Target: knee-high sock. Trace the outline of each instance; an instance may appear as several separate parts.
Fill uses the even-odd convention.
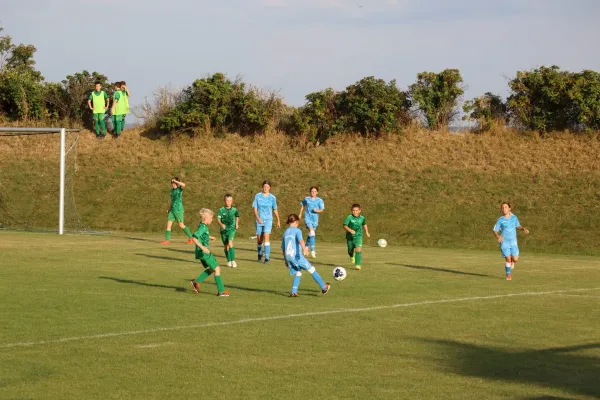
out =
[[[297,273],[294,277],[293,283],[292,285],[292,289],[291,293],[293,294],[297,294],[300,283],[301,277],[301,273]]]
[[[235,249],[236,248],[232,247],[229,250],[229,259],[232,261],[236,260],[235,259]]]
[[[223,293],[225,291],[224,288],[224,284],[223,284],[221,276],[219,275],[220,276],[215,276],[215,281],[217,285],[218,291],[219,293]]]
[[[228,262],[231,261],[230,255],[230,251],[226,246],[224,249],[224,253]]]
[[[355,265],[360,266],[361,266],[362,252],[356,252],[355,257]]]
[[[165,233],[165,240],[169,241],[171,238],[171,230],[166,230]]]
[[[505,264],[505,268],[506,274],[507,276],[511,274],[511,264],[510,262],[506,262]]]
[[[311,273],[311,275],[315,281],[321,288],[323,290],[327,289],[325,283],[319,274],[315,269],[314,272]]]
[[[262,257],[263,253],[263,248],[262,244],[258,245],[257,246],[258,257]]]
[[[266,259],[270,259],[270,253],[271,249],[270,242],[265,242],[265,257]]]
[[[210,268],[206,268],[196,279],[197,284],[198,283],[202,283],[206,278],[210,276],[213,272]]]
[[[186,226],[183,230],[186,235],[187,235],[189,239],[190,238],[192,237],[192,234],[189,228]]]

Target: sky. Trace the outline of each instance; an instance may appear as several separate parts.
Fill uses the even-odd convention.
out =
[[[84,70],[102,72],[112,81],[126,80],[132,95],[130,101],[133,106],[152,96],[155,89],[162,86],[182,88],[191,84],[193,80],[217,72],[225,72],[231,79],[241,75],[245,82],[265,89],[278,91],[288,104],[302,106],[306,94],[330,87],[340,90],[366,76],[395,80],[402,90],[414,83],[418,72],[457,68],[461,71],[466,87],[465,100],[489,91],[504,96],[508,95],[507,82],[519,70],[535,68],[544,65],[557,65],[572,72],[588,69],[600,71],[600,48],[597,42],[600,37],[600,1],[588,0],[217,0],[0,0],[0,23],[16,43],[34,44],[37,48],[36,65],[48,81],[60,81],[67,75]]]

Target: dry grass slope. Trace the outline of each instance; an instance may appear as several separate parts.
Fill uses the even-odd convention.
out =
[[[504,200],[511,201],[522,223],[532,231],[531,236],[521,239],[522,247],[529,250],[599,255],[597,238],[600,228],[600,143],[595,138],[558,134],[541,140],[535,135],[524,136],[511,133],[497,133],[484,135],[436,133],[414,130],[403,135],[374,140],[351,137],[338,138],[323,146],[313,146],[277,133],[251,138],[229,135],[223,139],[210,136],[181,137],[170,140],[149,140],[133,129],[118,140],[97,141],[89,132],[80,135],[75,159],[71,158],[75,202],[85,224],[91,228],[133,231],[159,231],[164,229],[170,177],[178,174],[188,185],[184,198],[187,223],[196,226],[199,207],[219,208],[224,192],[232,192],[242,215],[241,237],[252,234],[251,201],[262,180],[268,178],[274,182],[273,192],[278,198],[281,215],[299,211],[299,203],[311,185],[319,185],[327,207],[318,232],[319,240],[334,241],[343,240],[341,224],[352,202],[360,202],[375,238],[384,237],[391,243],[425,246],[474,248],[495,248],[490,230],[498,214],[498,204]],[[7,226],[55,226],[57,203],[58,140],[56,136],[31,136],[27,137],[0,137],[0,224]]]

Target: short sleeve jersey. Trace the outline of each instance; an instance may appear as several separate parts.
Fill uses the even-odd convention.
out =
[[[353,235],[346,231],[346,239],[358,238],[362,237],[363,233],[363,227],[366,223],[366,218],[362,215],[355,217],[351,214],[346,217],[344,222],[344,226],[348,226],[351,229],[355,231],[355,234]]]
[[[273,218],[272,214],[273,210],[277,210],[277,204],[276,197],[270,193],[265,197],[262,192],[256,195],[253,202],[252,207],[257,209],[259,218],[263,221],[271,221]]]
[[[171,196],[171,210],[183,210],[183,205],[182,198],[183,188],[179,187],[178,188],[172,189],[170,194]]]
[[[210,238],[210,234],[208,226],[204,223],[200,223],[197,230],[193,235],[204,247],[209,248]],[[200,247],[196,246],[195,249],[195,258],[199,259],[203,258],[206,254],[202,251]]]
[[[306,197],[301,203],[302,206],[304,206],[305,210],[304,218],[306,223],[318,223],[319,218],[319,214],[312,211],[315,209],[324,210],[324,201],[318,197],[313,200],[311,197]]]
[[[502,216],[498,219],[493,229],[494,232],[500,232],[506,242],[517,242],[517,228],[521,226],[519,220],[515,215],[511,213],[508,219]]]
[[[283,235],[282,244],[281,248],[285,253],[285,259],[289,262],[296,262],[304,258],[303,252],[300,243],[303,239],[301,230],[294,227],[290,227],[286,229]]]
[[[221,223],[225,225],[227,231],[234,230],[236,229],[236,220],[239,216],[238,210],[234,207],[228,208],[222,206],[219,210],[217,217]]]

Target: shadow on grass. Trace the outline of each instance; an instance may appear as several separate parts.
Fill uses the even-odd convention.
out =
[[[169,289],[173,289],[177,292],[184,292],[188,291],[186,288],[182,287],[148,283],[143,281],[138,281],[119,278],[113,277],[106,277],[102,276],[97,279],[111,280],[119,283],[130,284],[141,286],[156,288]]]
[[[227,290],[227,288],[250,292],[256,292],[267,293],[287,297],[289,297],[290,292],[286,292],[280,291],[264,288],[253,288],[241,286],[234,284],[227,284],[225,281],[225,286]],[[310,296],[317,297],[317,294],[321,292],[320,290],[306,289],[300,288],[299,292],[301,296]],[[201,285],[212,285],[216,286],[216,283],[208,281],[204,281]]]
[[[125,239],[139,241],[144,241],[146,242],[159,243],[155,240],[145,238],[129,237],[125,237]]]
[[[178,258],[169,257],[163,256],[159,256],[148,254],[139,253],[135,253],[135,255],[142,256],[155,259],[170,261],[183,262],[185,262],[197,264],[197,263],[191,260],[189,260]]]
[[[485,274],[474,273],[455,270],[435,267],[421,266],[404,264],[396,263],[385,263],[393,266],[398,266],[406,268],[424,270],[428,270],[432,271],[450,273],[454,274],[463,275],[482,277],[493,277]]]
[[[512,351],[502,348],[487,347],[447,340],[427,340],[419,339],[446,349],[447,357],[439,363],[447,363],[447,368],[453,372],[461,375],[515,383],[534,384],[544,387],[551,387],[576,394],[600,398],[600,357],[591,355],[577,354],[578,351],[600,349],[600,342],[583,345],[538,350]],[[556,397],[537,397],[537,399],[561,399]]]

